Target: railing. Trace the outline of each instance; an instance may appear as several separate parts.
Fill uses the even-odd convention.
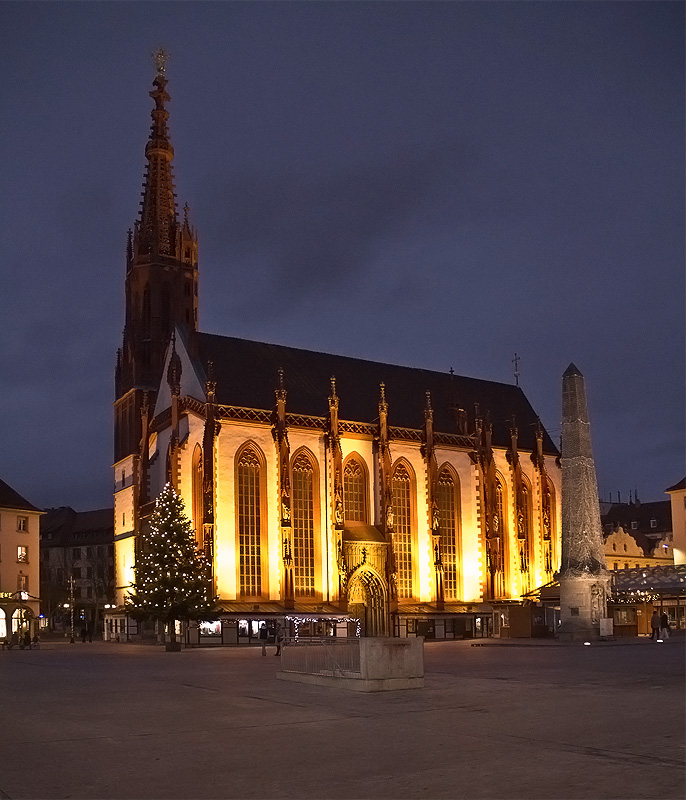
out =
[[[285,641],[281,653],[281,670],[286,671],[313,674],[341,676],[353,673],[360,674],[360,646],[358,638],[338,638],[332,637],[320,638],[300,637],[296,639],[289,639]]]

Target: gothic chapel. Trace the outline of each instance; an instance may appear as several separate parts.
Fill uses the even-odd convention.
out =
[[[198,542],[213,563],[211,592],[221,609],[218,620],[185,629],[187,643],[249,644],[277,623],[314,634],[407,636],[419,634],[440,639],[507,634],[510,613],[528,593],[552,580],[560,559],[560,473],[557,450],[518,386],[198,332],[198,244],[186,206],[181,220],[177,212],[166,104],[170,101],[161,60],[150,94],[154,102],[140,215],[128,237],[126,256],[126,315],[122,346],[117,355],[114,442],[116,611],[107,617],[106,638],[134,638],[142,634],[122,606],[132,579],[139,539],[165,481],[170,481],[182,496]]]

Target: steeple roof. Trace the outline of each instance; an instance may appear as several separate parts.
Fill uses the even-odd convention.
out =
[[[153,82],[153,90],[149,93],[155,102],[155,106],[151,112],[152,122],[149,139],[146,145],[145,152],[147,163],[144,180],[140,219],[136,223],[133,247],[134,256],[142,256],[149,255],[153,257],[160,255],[175,257],[176,243],[177,216],[172,165],[174,151],[169,138],[168,123],[169,113],[164,104],[171,99],[166,89],[167,84],[163,62],[158,60],[157,74]]]

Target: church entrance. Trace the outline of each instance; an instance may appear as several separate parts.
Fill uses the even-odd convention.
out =
[[[384,586],[380,578],[371,570],[361,569],[352,576],[348,590],[348,612],[350,617],[354,617],[360,619],[360,636],[388,636],[387,623],[386,602]]]

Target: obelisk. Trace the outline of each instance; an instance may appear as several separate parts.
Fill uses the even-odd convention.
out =
[[[562,480],[562,545],[560,579],[560,610],[561,624],[558,632],[561,639],[572,640],[590,640],[600,638],[600,621],[607,617],[607,598],[609,590],[609,574],[606,569],[596,476],[591,444],[590,427],[583,374],[571,363],[562,378],[562,429],[561,452]]]

